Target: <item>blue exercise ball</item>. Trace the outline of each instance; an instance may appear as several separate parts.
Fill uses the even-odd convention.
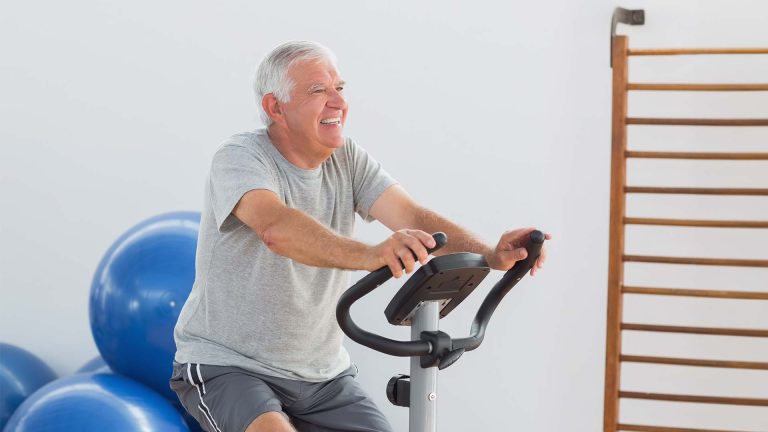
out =
[[[78,369],[76,373],[113,373],[102,357],[96,356]],[[189,414],[181,404],[175,393],[169,401],[174,408],[181,414],[185,421],[191,432],[203,432],[203,430],[196,420]]]
[[[142,382],[169,399],[176,397],[167,384],[172,371],[172,362],[175,351],[173,332],[179,313],[191,290],[195,275],[195,255],[200,222],[200,212],[174,212],[153,217],[134,226],[116,240],[101,259],[92,282],[89,305],[91,330],[101,356],[113,371]]]
[[[41,387],[57,378],[55,374],[50,367],[35,355],[21,348],[5,343],[0,343],[0,431],[5,426],[11,416],[23,401]]]
[[[22,403],[8,422],[6,431],[22,432],[67,431],[90,432],[130,432],[147,431],[190,432],[182,417],[167,400],[147,387],[129,378],[109,373],[81,373],[54,381],[41,388]]]
[[[96,372],[103,372],[108,373],[112,372],[111,370],[102,357],[96,356],[78,369],[75,373]]]

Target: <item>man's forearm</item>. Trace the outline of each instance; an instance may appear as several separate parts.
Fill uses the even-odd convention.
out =
[[[262,235],[262,240],[273,252],[310,266],[352,269],[372,270],[372,247],[358,241],[338,235],[310,216],[296,209],[287,208],[278,221],[267,228]],[[412,228],[431,233],[442,231],[446,233],[449,240],[446,246],[438,251],[436,255],[459,252],[473,252],[489,257],[494,249],[483,241],[475,234],[431,210],[421,207],[415,214]]]
[[[448,237],[448,242],[445,247],[439,250],[435,255],[440,255],[458,252],[471,252],[481,254],[487,258],[493,252],[494,248],[488,245],[475,234],[457,224],[427,208],[420,207],[416,212],[414,221],[415,225],[413,228],[425,231],[431,234],[438,231],[445,232]]]
[[[280,220],[267,228],[263,234],[262,239],[269,249],[278,254],[310,266],[340,268],[357,270],[370,268],[370,246],[337,234],[310,216],[296,209],[286,208]]]

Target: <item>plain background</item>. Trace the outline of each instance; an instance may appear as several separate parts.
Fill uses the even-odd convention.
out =
[[[151,215],[176,210],[199,210],[210,157],[225,137],[259,126],[250,80],[256,64],[274,46],[288,39],[315,39],[337,52],[351,110],[345,132],[368,150],[420,201],[494,242],[505,229],[535,225],[554,234],[546,269],[513,290],[493,318],[484,345],[439,375],[439,430],[598,431],[602,426],[604,367],[611,92],[609,25],[615,2],[558,0],[542,2],[275,2],[81,1],[11,2],[0,17],[0,340],[21,346],[44,358],[60,375],[70,374],[98,353],[90,335],[87,303],[91,277],[102,254],[123,231]],[[757,1],[628,1],[621,6],[646,8],[647,24],[642,27],[618,27],[634,47],[768,46],[768,3]],[[627,230],[628,253],[768,259],[766,230],[731,231],[634,227]],[[766,372],[627,365],[622,386],[629,390],[768,398]],[[626,321],[768,329],[768,302],[626,298]],[[767,82],[768,56],[631,59],[630,82]],[[768,187],[768,162],[720,162],[646,161],[629,163],[629,182],[640,185]],[[768,117],[768,94],[637,93],[630,96],[631,116]],[[623,422],[761,430],[768,428],[768,408],[628,402],[622,405]],[[767,151],[768,129],[754,128],[633,127],[630,148]],[[768,341],[762,339],[628,334],[624,352],[740,360],[767,361]],[[627,214],[647,216],[767,220],[767,198],[631,197]],[[767,290],[766,269],[680,268],[636,265],[627,267],[627,283],[709,289]],[[407,410],[390,406],[382,391],[390,375],[407,372],[407,363],[348,343],[362,382],[400,431],[407,427]],[[388,329],[381,311],[397,286],[389,283],[353,310],[362,326],[406,339],[407,329]],[[443,328],[455,336],[465,335],[484,290],[452,313]],[[380,225],[358,223],[357,238],[376,244],[388,234]]]

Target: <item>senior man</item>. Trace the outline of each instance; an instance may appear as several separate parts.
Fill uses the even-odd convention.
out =
[[[355,379],[357,371],[342,343],[342,333],[335,320],[335,305],[349,282],[349,270],[373,270],[388,265],[396,278],[413,271],[418,260],[422,265],[428,260],[427,248],[435,245],[430,232],[445,231],[450,241],[438,254],[467,251],[484,254],[492,268],[506,271],[527,254],[523,244],[533,227],[505,232],[495,247],[487,245],[465,229],[415,202],[397,182],[362,148],[342,134],[348,110],[344,95],[345,84],[336,68],[335,56],[327,48],[314,42],[299,41],[282,44],[266,56],[257,69],[254,88],[266,128],[232,136],[215,153],[205,191],[193,289],[182,310],[174,334],[177,347],[170,384],[189,413],[208,431],[284,432],[305,431],[393,431],[390,424]],[[394,232],[384,242],[373,246],[351,239],[356,213],[367,221],[378,220]],[[544,251],[531,273],[543,266]]]

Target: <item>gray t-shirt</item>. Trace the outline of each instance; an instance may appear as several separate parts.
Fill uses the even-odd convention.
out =
[[[285,378],[316,382],[328,380],[350,367],[349,355],[342,345],[342,333],[335,319],[335,306],[341,294],[349,285],[349,271],[308,266],[271,252],[255,233],[231,213],[240,198],[249,190],[262,189],[273,191],[289,207],[299,209],[340,235],[348,237],[352,235],[356,213],[369,222],[374,219],[367,212],[384,190],[396,183],[371,156],[349,139],[317,168],[308,170],[294,166],[273,146],[265,129],[231,136],[214,155],[206,188],[196,258],[196,276],[192,290],[182,310],[174,332],[177,362],[237,366],[251,371]]]

